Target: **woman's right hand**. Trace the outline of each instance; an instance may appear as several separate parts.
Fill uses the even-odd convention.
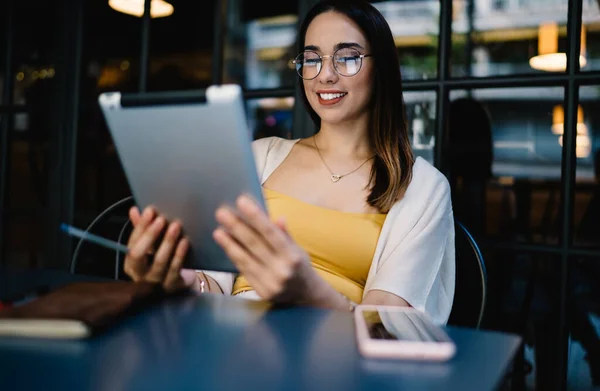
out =
[[[172,292],[188,288],[199,290],[200,281],[195,271],[190,269],[181,269],[189,247],[189,240],[181,235],[182,229],[181,224],[176,221],[169,223],[153,207],[148,207],[140,214],[138,207],[131,207],[129,216],[134,228],[130,236],[128,243],[129,252],[126,256],[124,264],[124,272],[134,281],[143,281],[161,284],[166,292]],[[154,245],[166,226],[166,232],[156,251]]]

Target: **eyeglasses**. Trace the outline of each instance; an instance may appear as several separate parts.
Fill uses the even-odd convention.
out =
[[[336,72],[342,76],[348,77],[356,75],[360,70],[362,66],[362,59],[373,55],[368,54],[361,54],[358,50],[351,48],[340,48],[331,55],[320,55],[316,52],[307,50],[299,54],[292,62],[295,66],[297,72],[300,77],[305,80],[311,80],[317,77],[321,72],[323,65],[323,60],[327,58],[331,58]]]

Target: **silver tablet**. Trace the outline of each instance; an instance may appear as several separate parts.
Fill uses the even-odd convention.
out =
[[[212,238],[212,232],[217,226],[214,216],[215,209],[223,204],[233,204],[240,194],[247,193],[254,197],[264,208],[264,202],[251,148],[251,136],[245,115],[241,88],[236,85],[223,85],[195,91],[135,94],[105,93],[100,95],[99,102],[137,205],[142,208],[152,204],[170,220],[177,219],[182,221],[185,234],[190,238],[191,248],[184,267],[197,269],[236,272],[236,268]]]

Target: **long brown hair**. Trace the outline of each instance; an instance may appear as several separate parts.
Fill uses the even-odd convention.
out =
[[[369,121],[370,141],[376,155],[372,167],[369,184],[370,192],[367,198],[368,204],[386,214],[395,202],[403,196],[411,180],[414,157],[408,136],[404,103],[402,91],[402,81],[397,50],[388,23],[378,10],[366,1],[326,0],[318,3],[308,12],[301,26],[298,39],[300,52],[305,47],[305,36],[309,25],[315,17],[324,12],[333,11],[347,16],[359,26],[370,44],[373,57],[368,60],[374,62],[374,86],[370,104],[371,112]],[[308,101],[304,88],[300,88],[302,99],[314,123],[320,128],[321,120]],[[297,79],[302,83],[302,78]]]

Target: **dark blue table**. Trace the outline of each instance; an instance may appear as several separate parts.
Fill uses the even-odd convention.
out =
[[[238,391],[297,390],[491,390],[498,387],[520,343],[519,337],[498,333],[448,328],[448,332],[457,344],[457,356],[450,362],[442,364],[364,360],[357,351],[352,316],[348,313],[309,308],[291,308],[271,309],[267,304],[217,295],[205,295],[201,297],[170,298],[161,304],[125,321],[105,334],[87,341],[55,341],[0,338],[0,390],[71,390],[234,390]]]

